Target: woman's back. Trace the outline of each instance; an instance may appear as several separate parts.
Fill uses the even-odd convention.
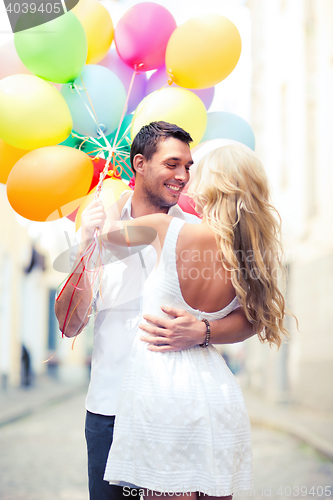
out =
[[[154,272],[151,273],[144,285],[143,302],[143,313],[162,317],[166,314],[160,309],[163,304],[186,310],[199,319],[205,318],[210,321],[221,318],[227,315],[239,305],[230,281],[225,279],[226,277],[221,267],[213,240],[210,236],[209,231],[203,230],[198,234],[191,224],[186,224],[184,220],[160,214],[159,219],[164,228],[161,234],[162,247],[159,262]],[[203,262],[206,257],[210,262]]]
[[[232,285],[229,272],[224,269],[221,260],[221,254],[218,250],[215,237],[213,232],[206,223],[202,222],[200,225],[196,224],[186,224],[181,228],[176,246],[177,270],[181,292],[185,302],[192,308],[207,312],[214,312],[222,309],[228,305],[235,297],[235,291]]]

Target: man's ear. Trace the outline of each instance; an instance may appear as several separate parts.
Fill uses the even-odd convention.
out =
[[[144,169],[144,165],[145,159],[143,155],[142,154],[138,154],[134,156],[133,161],[133,167],[136,172],[137,173],[143,175]]]

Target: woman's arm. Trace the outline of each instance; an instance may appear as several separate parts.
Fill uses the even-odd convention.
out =
[[[171,216],[164,214],[154,214],[140,217],[127,221],[108,220],[108,228],[107,232],[103,231],[103,235],[101,238],[106,247],[110,244],[127,247],[149,245],[153,245],[159,248],[163,245],[167,230],[172,218]]]

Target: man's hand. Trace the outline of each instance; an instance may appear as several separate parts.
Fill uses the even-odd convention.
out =
[[[91,240],[94,236],[95,229],[97,229],[101,232],[105,223],[106,219],[106,215],[103,203],[100,199],[94,199],[86,208],[82,213],[81,218],[81,243]]]
[[[191,314],[183,310],[174,308],[169,306],[162,306],[161,309],[166,313],[175,318],[173,319],[165,319],[149,315],[144,315],[144,319],[154,324],[143,323],[138,326],[146,333],[139,338],[149,344],[148,349],[156,352],[184,350],[204,342],[206,334],[206,325]],[[214,344],[228,344],[241,342],[252,336],[256,333],[253,326],[247,319],[244,310],[239,307],[224,318],[210,322],[211,332],[210,343]]]
[[[180,351],[204,342],[206,333],[206,326],[202,321],[198,320],[191,314],[183,310],[168,306],[161,306],[162,311],[175,318],[173,319],[166,319],[149,315],[143,315],[144,319],[154,324],[143,323],[138,326],[146,333],[139,338],[149,344],[148,349],[152,351],[160,352],[171,351]]]

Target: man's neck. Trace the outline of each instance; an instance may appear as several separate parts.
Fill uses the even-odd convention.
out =
[[[131,202],[131,216],[134,218],[157,213],[168,213],[169,208],[167,207],[160,208],[155,206],[151,204],[146,200],[142,198],[144,198],[134,191]]]

